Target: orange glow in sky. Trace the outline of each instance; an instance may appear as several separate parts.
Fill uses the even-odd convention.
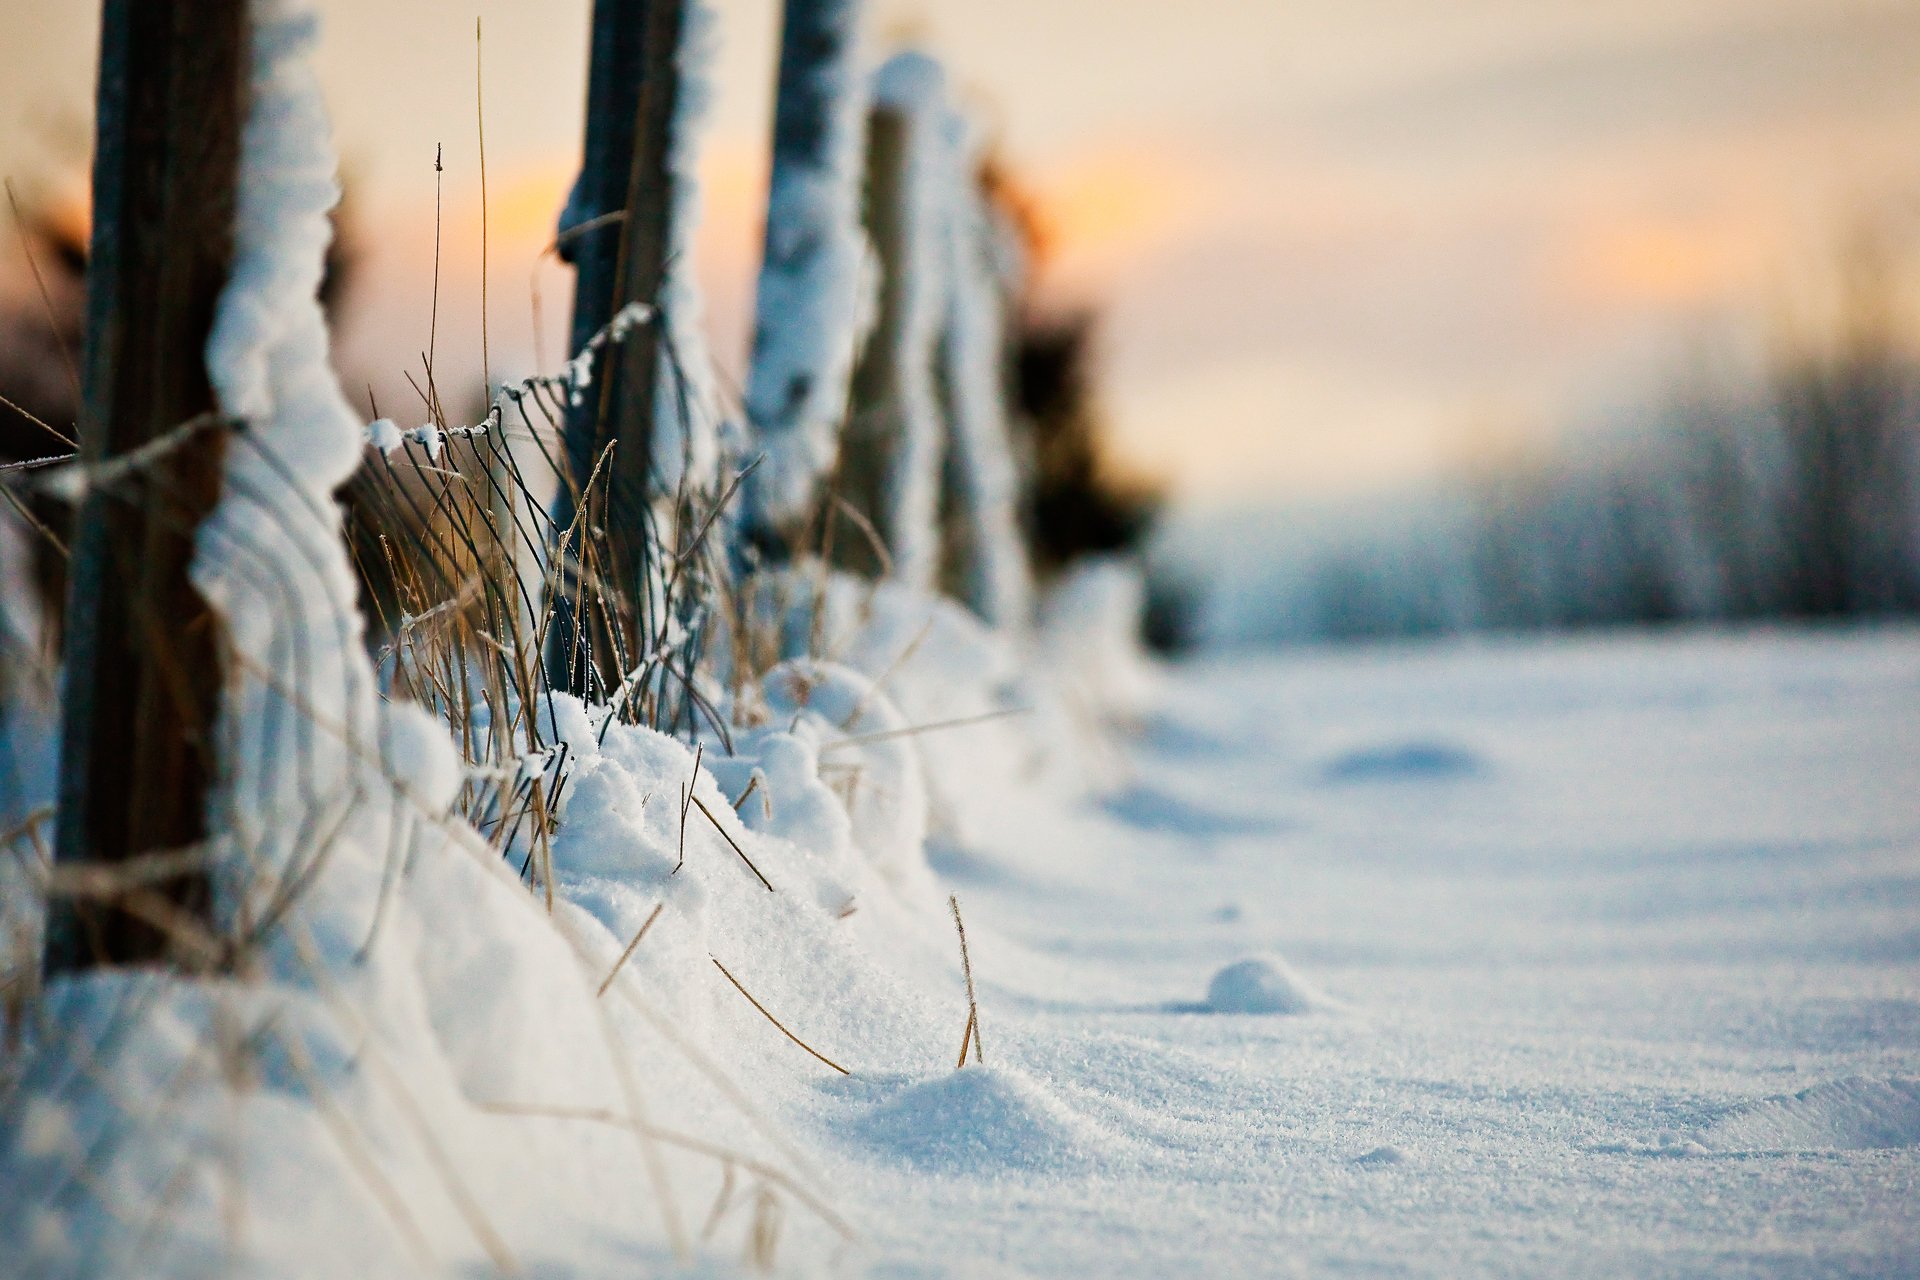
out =
[[[1102,306],[1107,399],[1123,461],[1162,470],[1197,498],[1323,494],[1419,480],[1472,455],[1490,412],[1512,431],[1548,431],[1654,395],[1701,332],[1739,335],[1792,270],[1823,259],[1860,214],[1888,215],[1920,244],[1920,14],[1912,0],[1613,0],[1593,5],[1511,0],[1358,0],[1336,5],[1234,0],[870,0],[874,33],[907,33],[944,59],[1040,208],[1054,248],[1044,282],[1057,298]],[[496,377],[555,360],[564,337],[568,272],[539,259],[578,158],[588,0],[322,0],[328,26],[321,62],[352,184],[364,260],[340,360],[351,384],[403,405],[433,322],[434,149],[445,152],[437,363],[478,385],[480,288],[473,19],[484,19],[489,192],[488,346]],[[761,228],[778,0],[716,0],[721,19],[698,266],[721,365],[738,378]],[[90,97],[93,5],[0,0],[0,44],[13,54],[0,88],[0,166],[32,188]]]

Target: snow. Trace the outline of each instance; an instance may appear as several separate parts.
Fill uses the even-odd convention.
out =
[[[1343,651],[1213,661],[1167,673],[1123,787],[1089,790],[1028,716],[874,740],[949,693],[959,670],[994,671],[994,638],[953,608],[896,591],[871,598],[858,635],[827,629],[844,662],[777,668],[733,757],[709,742],[698,774],[690,747],[641,727],[598,729],[590,709],[563,698],[558,721],[578,763],[555,858],[562,905],[550,931],[513,885],[425,883],[413,891],[467,924],[416,934],[435,1036],[408,1079],[445,1092],[436,1119],[487,1214],[523,1264],[601,1275],[667,1256],[657,1190],[639,1155],[587,1122],[487,1109],[621,1110],[620,1043],[661,1124],[797,1169],[861,1237],[848,1247],[793,1207],[778,1260],[801,1271],[1013,1275],[1187,1273],[1899,1273],[1920,1242],[1912,1185],[1920,1166],[1920,818],[1910,797],[1920,708],[1920,632],[1777,633]],[[966,1010],[943,889],[958,889],[978,980],[988,1062],[954,1070]],[[266,1177],[250,1211],[293,1239],[380,1217],[374,1206],[294,1213]],[[1372,770],[1358,783],[1329,768],[1344,759],[1407,757],[1407,743],[1450,747],[1475,770]],[[404,1272],[366,1228],[296,1273]],[[857,821],[831,744],[855,739],[875,809]],[[698,1219],[713,1175],[682,1161],[667,1172],[683,1216]],[[716,961],[805,1044],[852,1072],[844,1076],[806,1054],[729,986]],[[601,981],[660,902],[667,904],[600,1001],[567,993]],[[258,1123],[283,1136],[305,1120],[291,1081]],[[418,1192],[440,1178],[387,1154],[396,1181]],[[324,1148],[312,1139],[302,1155],[247,1154],[285,1172]],[[682,832],[679,785],[691,779],[703,805]],[[38,1118],[28,1146],[63,1143],[59,1121]],[[939,623],[902,664],[891,642]],[[942,761],[917,794],[906,763]],[[964,820],[934,818],[934,791]]]
[[[223,412],[244,421],[228,447],[222,499],[201,527],[192,578],[222,618],[233,666],[222,727],[224,768],[214,826],[231,836],[228,910],[243,918],[271,883],[296,874],[295,858],[309,832],[280,821],[288,810],[355,817],[376,827],[395,821],[396,806],[432,816],[446,808],[456,779],[451,744],[415,707],[381,705],[364,650],[355,579],[340,537],[341,514],[332,494],[358,467],[370,430],[385,438],[393,428],[366,428],[350,407],[329,365],[326,324],[316,296],[331,230],[326,215],[339,196],[325,110],[306,57],[318,34],[315,17],[294,0],[256,0],[253,11],[252,109],[244,130],[233,264],[208,341],[207,363]]]
[[[1920,706],[1920,633],[1682,636],[1380,649],[1221,659],[1170,674],[1129,790],[1162,804],[1056,806],[1031,796],[988,815],[966,857],[933,857],[965,900],[996,1069],[1018,1070],[1043,1096],[978,1102],[983,1150],[963,1158],[930,1098],[924,1136],[942,1176],[930,1183],[918,1145],[875,1156],[863,1134],[880,1107],[819,1107],[814,1133],[841,1152],[840,1171],[886,1209],[880,1251],[950,1259],[957,1273],[1067,1274],[1097,1255],[1104,1275],[1398,1272],[1420,1274],[1897,1274],[1920,1254],[1915,1064],[1920,1063],[1920,810],[1912,801]],[[1297,1017],[1216,1011],[1290,970],[1329,998]],[[1329,766],[1364,757],[1415,762],[1351,780]],[[1248,955],[1269,957],[1248,983],[1222,981]],[[1424,768],[1440,746],[1473,770]]]
[[[1737,1107],[1697,1132],[1689,1145],[1708,1152],[1845,1151],[1906,1148],[1920,1145],[1920,1081],[1908,1079],[1877,1080],[1849,1077]]]
[[[1118,556],[1088,556],[1066,568],[1039,603],[1037,655],[1064,696],[1085,715],[1102,715],[1134,721],[1146,715],[1158,696],[1157,675],[1140,650],[1138,628],[1146,606],[1146,591],[1140,566]]]
[[[1896,1274],[1920,1255],[1920,1029],[1920,630],[1703,633],[1222,657],[1157,672],[1123,638],[1137,615],[1139,577],[1113,562],[1085,566],[1047,600],[1031,637],[994,629],[956,602],[794,565],[790,582],[822,583],[814,652],[712,694],[726,724],[691,744],[555,694],[551,754],[507,763],[564,772],[557,831],[523,875],[449,810],[462,775],[442,724],[377,695],[331,494],[364,452],[402,429],[358,422],[328,372],[316,287],[334,166],[305,54],[314,30],[303,6],[261,0],[235,272],[208,353],[222,405],[246,418],[193,569],[232,642],[214,826],[221,937],[247,943],[217,976],[112,969],[58,977],[0,1045],[0,1259],[31,1275],[729,1274],[762,1262],[795,1274]],[[18,908],[34,869],[8,853],[0,957],[32,953],[38,917]],[[9,709],[9,757],[32,760],[51,725]],[[9,831],[51,784],[43,773],[0,792]]]
[[[1270,956],[1255,956],[1229,964],[1214,974],[1207,987],[1206,1007],[1215,1013],[1296,1015],[1308,1012],[1325,1002],[1281,958]]]
[[[364,433],[368,445],[385,455],[390,455],[404,446],[408,437],[391,418],[381,417],[368,424]]]

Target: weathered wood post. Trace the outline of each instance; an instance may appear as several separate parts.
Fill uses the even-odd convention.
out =
[[[71,554],[56,861],[67,885],[51,904],[46,951],[48,971],[185,956],[186,944],[205,938],[211,904],[207,875],[190,857],[207,836],[207,793],[215,774],[213,729],[220,678],[216,619],[187,579],[196,526],[218,497],[224,437],[206,367],[206,341],[230,260],[248,66],[247,0],[105,0],[102,25],[85,354],[82,460],[91,482],[80,507]],[[111,464],[164,439],[155,452],[118,472]],[[115,867],[125,874],[110,888],[73,882],[107,882]]]
[[[570,349],[578,352],[629,302],[655,302],[667,271],[674,193],[669,164],[673,121],[679,94],[677,63],[687,0],[594,0],[583,165],[562,229],[563,247],[577,271]],[[602,525],[610,560],[599,571],[616,577],[621,594],[641,610],[647,606],[647,511],[660,354],[660,326],[656,321],[632,329],[623,343],[604,348],[596,360],[593,384],[565,424],[568,473],[556,498],[555,521],[563,530],[575,515],[577,500],[602,453],[612,443]],[[646,618],[614,619],[612,631],[583,604],[597,587],[561,583],[548,654],[550,680],[580,692],[617,686],[642,639],[653,631]],[[587,618],[576,617],[576,599]]]
[[[1011,394],[1006,337],[1009,262],[976,171],[976,154],[966,121],[956,114],[948,116],[947,157],[951,170],[947,250],[948,289],[946,322],[940,345],[938,381],[949,427],[947,468],[951,583],[955,593],[982,619],[1004,630],[1021,631],[1033,622],[1032,571],[1019,517],[1021,482],[1008,409]]]
[[[924,55],[910,52],[895,55],[876,72],[868,129],[864,221],[880,271],[874,325],[855,366],[851,411],[843,434],[836,482],[840,498],[871,525],[883,547],[871,547],[872,538],[847,534],[831,540],[837,564],[874,575],[887,567],[895,578],[921,591],[935,588],[940,568],[939,504],[946,433],[936,379],[936,353],[948,304],[949,279],[945,77],[939,65]]]
[[[749,479],[744,524],[748,538],[776,556],[784,553],[787,534],[811,511],[819,482],[834,466],[851,373],[861,270],[859,203],[861,134],[865,109],[865,83],[858,69],[860,0],[785,0],[778,74],[769,205],[756,303],[756,328],[746,396],[747,417],[764,460]]]

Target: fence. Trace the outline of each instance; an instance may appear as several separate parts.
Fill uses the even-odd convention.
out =
[[[712,21],[697,0],[596,0],[582,172],[556,241],[578,272],[567,374],[502,388],[480,424],[445,421],[427,369],[428,427],[374,423],[363,463],[344,492],[361,612],[385,693],[432,711],[455,731],[467,771],[458,809],[535,881],[566,773],[552,728],[556,690],[687,735],[728,728],[714,688],[803,643],[772,613],[792,612],[795,575],[824,565],[956,595],[989,623],[1019,632],[1033,607],[1007,392],[1006,319],[1017,291],[1018,255],[977,177],[976,142],[932,59],[903,53],[870,75],[860,65],[859,5],[848,0],[789,0],[784,13],[759,323],[744,406],[721,406],[688,307],[693,161]],[[218,787],[239,766],[220,757],[220,687],[258,676],[189,577],[200,523],[219,500],[225,448],[271,458],[240,406],[220,403],[203,360],[232,251],[250,76],[246,0],[155,5],[106,3],[80,455],[85,497],[74,525],[61,779],[54,824],[62,885],[45,937],[49,970],[161,958],[196,968],[232,962],[201,865]],[[295,719],[360,696],[321,688],[337,675],[310,663],[295,688],[267,691]],[[253,769],[311,772],[305,758],[254,760]]]

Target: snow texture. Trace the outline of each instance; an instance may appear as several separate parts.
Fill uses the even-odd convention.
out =
[[[1853,1151],[1920,1146],[1920,1081],[1904,1079],[1878,1080],[1850,1077],[1736,1107],[1698,1133],[1692,1141],[1705,1151]]]
[[[1137,787],[1181,803],[1179,823],[1151,822],[1019,787],[978,811],[964,850],[933,846],[933,862],[965,903],[994,1074],[1010,1081],[847,1087],[805,1109],[835,1171],[887,1210],[873,1225],[879,1257],[950,1275],[1102,1275],[1903,1275],[1920,1253],[1920,1109],[1920,895],[1920,815],[1912,801],[1920,712],[1920,634],[1910,630],[1426,646],[1216,659],[1167,674],[1148,734],[1132,753]],[[1301,981],[1333,998],[1302,1016],[1201,1015],[1191,999],[1231,961],[1279,953]],[[1328,759],[1444,743],[1481,766],[1468,774],[1381,770],[1361,785],[1327,775]]]
[[[836,457],[860,323],[873,284],[859,214],[867,92],[859,39],[860,0],[820,0],[788,10],[787,25],[793,30],[798,14],[812,37],[808,51],[819,53],[790,86],[783,71],[763,260],[756,301],[756,328],[745,402],[755,448],[766,455],[748,485],[751,518],[776,526],[804,517]]]

